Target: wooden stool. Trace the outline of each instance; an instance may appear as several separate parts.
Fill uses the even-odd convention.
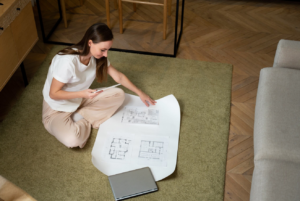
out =
[[[65,27],[66,29],[68,26],[67,22],[66,11],[65,0],[61,0],[61,5],[63,18]],[[84,2],[82,1],[84,0],[80,0],[80,2],[81,6],[82,6]]]
[[[120,30],[121,35],[123,32],[123,24],[122,7],[122,2],[129,2],[134,4],[134,11],[136,11],[136,7],[135,4],[143,4],[157,6],[162,6],[164,7],[163,18],[163,37],[164,41],[166,39],[167,25],[167,10],[169,10],[169,15],[171,15],[171,8],[172,0],[169,1],[171,2],[167,2],[170,0],[164,0],[164,3],[158,3],[142,1],[134,0],[118,0],[119,2],[119,12]]]
[[[106,10],[107,24],[108,27],[111,28],[110,23],[110,11],[109,0],[105,0],[106,2]],[[117,1],[118,0],[114,0],[114,5],[116,10],[118,8]]]
[[[122,7],[122,1],[127,2],[133,3],[133,10],[136,11],[136,4],[156,5],[165,7],[164,8],[163,21],[163,39],[166,39],[167,23],[167,11],[168,9],[168,14],[171,15],[171,12],[172,0],[164,0],[164,3],[156,3],[143,1],[129,0],[118,0],[119,2],[119,9],[120,29],[120,33],[123,33],[123,26]],[[66,29],[68,26],[67,22],[66,11],[65,0],[61,0],[62,13],[65,27]],[[111,29],[110,22],[110,7],[109,0],[105,0],[106,6],[106,10],[107,24]],[[117,10],[117,0],[114,0],[114,5]],[[80,0],[81,5],[83,5],[83,0]]]

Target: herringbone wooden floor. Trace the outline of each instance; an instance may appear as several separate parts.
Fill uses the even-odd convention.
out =
[[[184,24],[184,32],[177,57],[179,58],[228,63],[234,66],[233,73],[230,130],[227,160],[224,200],[229,201],[249,200],[253,167],[253,138],[254,112],[260,69],[272,66],[277,44],[280,39],[300,40],[300,2],[277,0],[273,1],[261,0],[248,1],[226,0],[186,0]],[[124,13],[124,34],[119,34],[118,19],[117,11],[111,2],[111,15],[112,29],[115,36],[114,47],[159,52],[172,53],[173,38],[175,1],[173,1],[172,16],[168,17],[168,32],[166,41],[162,41],[162,9],[143,5],[139,6],[135,14],[130,6],[125,4]],[[51,39],[67,42],[77,42],[86,28],[92,23],[99,21],[106,22],[104,1],[86,0],[81,7],[79,1],[66,1],[69,27],[66,31],[61,24]],[[0,120],[4,119],[9,109],[20,96],[23,90],[21,74],[18,70],[10,81],[0,94]],[[40,40],[25,60],[25,65],[29,79],[33,75],[51,47],[51,45],[45,45]],[[52,11],[55,6],[53,1],[43,1],[47,8],[44,12],[46,16],[55,17]]]

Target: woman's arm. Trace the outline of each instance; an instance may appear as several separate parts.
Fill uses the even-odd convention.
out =
[[[97,90],[87,89],[82,91],[72,92],[68,92],[60,89],[66,84],[64,83],[63,83],[53,78],[50,89],[49,95],[51,99],[58,100],[64,100],[78,98],[85,98],[90,99],[94,98],[97,94],[101,93],[103,91],[100,91],[96,93],[93,93]]]
[[[146,94],[141,90],[134,85],[125,75],[117,70],[112,66],[110,65],[108,68],[108,73],[116,82],[120,84],[137,94],[147,107],[148,106],[149,106],[148,102],[149,103],[152,105],[155,105],[156,101],[153,100]]]

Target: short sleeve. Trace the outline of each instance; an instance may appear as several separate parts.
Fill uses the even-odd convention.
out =
[[[59,55],[55,62],[53,64],[53,78],[63,83],[68,83],[71,78],[72,78],[75,67],[73,60],[69,55]]]

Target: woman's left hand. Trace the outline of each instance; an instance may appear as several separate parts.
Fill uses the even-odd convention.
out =
[[[143,92],[142,91],[139,95],[140,98],[147,107],[149,107],[149,104],[154,105],[155,105],[156,101],[152,99],[146,94]]]

